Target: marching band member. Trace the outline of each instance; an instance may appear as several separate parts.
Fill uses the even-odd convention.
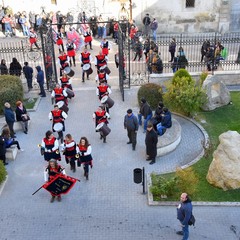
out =
[[[85,40],[84,38],[85,46],[86,49],[88,44],[89,44],[91,50],[93,50],[92,47],[92,33],[89,27],[88,26],[84,34],[84,36]]]
[[[30,28],[29,35],[30,49],[30,51],[33,51],[32,47],[33,43],[37,48],[37,49],[41,49],[40,48],[37,43],[37,35],[33,28]]]
[[[104,37],[100,44],[100,46],[102,49],[102,54],[107,56],[109,53],[110,48],[110,44]]]
[[[65,89],[63,88],[68,88],[72,90],[73,90],[72,85],[72,81],[70,77],[65,73],[62,73],[64,74],[60,77],[61,87],[61,88]]]
[[[109,79],[109,75],[102,69],[101,68],[95,79],[97,84],[98,80],[100,85],[101,81],[102,82],[108,83],[107,82]]]
[[[83,66],[86,64],[90,64],[90,68],[91,68],[91,64],[92,58],[91,54],[89,53],[86,47],[85,47],[84,51],[80,54],[80,58],[79,58],[82,68],[82,82],[86,81],[84,80],[85,72],[86,72],[87,76],[87,80],[89,80],[89,73],[90,72],[86,71],[84,71]]]
[[[63,51],[62,51],[60,56],[58,58],[58,64],[60,67],[60,76],[62,76],[62,73],[64,69],[65,68],[69,66],[70,59],[68,55]]]
[[[78,147],[76,143],[73,139],[71,135],[72,134],[66,134],[63,145],[63,154],[65,155],[65,159],[67,164],[70,163],[70,168],[74,173],[76,170],[76,165],[75,160],[79,159],[78,158],[77,154],[79,151]]]
[[[61,30],[57,33],[56,40],[56,44],[58,45],[59,53],[61,53],[62,50],[64,53],[63,37],[62,29],[59,29]],[[60,47],[60,45],[62,49],[61,51]]]
[[[95,65],[97,69],[98,74],[99,72],[101,67],[105,66],[105,65],[107,66],[108,57],[101,52],[103,51],[99,51],[99,55],[96,55],[95,58]]]
[[[58,141],[53,134],[53,132],[49,130],[49,131],[46,132],[45,137],[44,139],[43,137],[40,147],[41,147],[41,151],[43,151],[44,159],[46,161],[50,161],[48,160],[53,159],[61,161],[61,156],[59,150],[59,145]]]
[[[104,82],[100,82],[100,83],[96,90],[96,94],[99,98],[100,102],[101,101],[103,97],[112,93],[111,89],[108,84],[107,84]],[[108,119],[109,118],[110,119],[109,109],[108,104],[101,103],[103,104],[103,106],[109,115]]]
[[[44,178],[45,182],[47,182],[51,180],[52,178],[58,174],[62,174],[66,175],[65,169],[59,165],[58,164],[56,160],[55,159],[51,159],[49,162],[49,163],[44,172]],[[50,202],[54,202],[55,198],[55,195],[52,195]],[[61,199],[61,195],[57,195],[57,199],[60,203]]]
[[[67,53],[67,54],[70,59],[70,66],[72,66],[72,62],[71,59],[73,59],[74,68],[76,66],[75,61],[76,51],[75,53],[76,46],[74,42],[72,42],[69,38],[68,41],[66,45]]]
[[[55,103],[54,108],[49,114],[49,120],[52,121],[52,126],[53,132],[55,132],[57,131],[59,136],[58,137],[61,141],[62,144],[63,142],[63,131],[65,131],[65,124],[64,122],[68,115],[62,110],[60,109],[59,108],[57,104],[56,105]],[[57,123],[58,125],[56,125]],[[59,126],[59,129],[58,127]]]
[[[91,145],[89,143],[87,138],[85,137],[81,137],[80,141],[78,145],[79,150],[80,162],[80,163],[84,165],[83,167],[84,169],[84,175],[86,178],[87,181],[89,177],[89,165],[90,165],[92,169],[93,165],[92,162],[93,160],[91,154],[92,150]]]
[[[97,128],[98,124],[99,124],[103,122],[103,123],[108,124],[108,122],[109,114],[105,111],[103,106],[99,106],[96,112],[93,113],[93,120],[95,121],[95,125]],[[100,129],[99,133],[100,131],[100,139],[103,139],[103,143],[106,143],[106,137]],[[95,131],[98,132],[98,130]]]
[[[64,101],[65,104],[68,105],[67,98],[68,95],[65,89],[59,86],[61,85],[57,83],[54,89],[53,89],[51,94],[51,98],[55,99],[55,103],[59,102],[60,101]]]

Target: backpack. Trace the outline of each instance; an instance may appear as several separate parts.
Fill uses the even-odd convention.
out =
[[[192,214],[188,222],[188,225],[191,225],[189,226],[193,225],[194,226],[196,221],[194,215]]]

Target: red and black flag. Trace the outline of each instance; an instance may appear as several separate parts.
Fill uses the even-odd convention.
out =
[[[58,174],[54,176],[49,182],[45,183],[42,187],[43,188],[50,192],[53,196],[56,196],[62,194],[67,194],[74,185],[78,179],[70,177],[66,175],[60,174]]]

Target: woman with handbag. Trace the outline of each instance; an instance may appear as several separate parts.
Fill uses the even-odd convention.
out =
[[[15,109],[16,115],[16,120],[20,122],[21,122],[22,127],[23,129],[23,131],[26,135],[28,132],[28,122],[30,119],[30,118],[25,107],[24,107],[22,102],[21,101],[17,101],[16,104],[16,111]]]

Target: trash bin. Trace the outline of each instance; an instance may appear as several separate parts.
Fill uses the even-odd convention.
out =
[[[142,169],[138,168],[137,168],[133,170],[134,176],[134,183],[138,183],[136,184],[142,183]]]

